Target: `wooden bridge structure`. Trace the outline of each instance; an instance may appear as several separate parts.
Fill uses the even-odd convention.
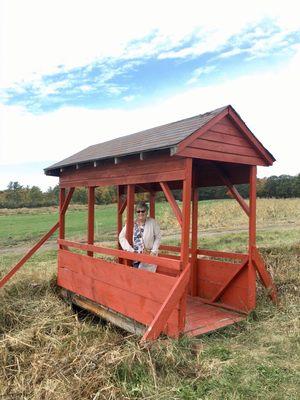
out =
[[[20,261],[0,282],[0,287],[4,285],[34,252],[59,228],[57,282],[66,298],[78,305],[127,330],[141,335],[143,340],[154,340],[162,333],[175,337],[184,334],[194,336],[211,331],[241,320],[256,307],[256,282],[259,277],[273,301],[277,302],[276,289],[256,246],[256,179],[257,165],[270,166],[276,160],[262,145],[230,105],[207,113],[116,139],[90,147],[46,169],[46,175],[59,176],[60,193],[59,220],[45,236]],[[122,251],[118,243],[117,249],[97,245],[94,241],[95,223],[95,187],[116,185],[118,190],[117,230],[120,234],[126,213],[127,241],[132,242],[135,194],[143,192],[149,193],[150,217],[155,218],[155,199],[158,192],[163,192],[181,228],[180,246],[161,245],[159,256]],[[247,215],[249,222],[248,253],[208,250],[198,246],[198,197],[202,187],[225,185]],[[86,187],[88,191],[87,237],[85,243],[71,241],[65,237],[65,216],[74,190],[79,187]],[[134,260],[158,265],[156,273],[132,268],[130,263]],[[249,202],[245,201],[236,189],[235,184],[249,183]],[[178,205],[173,193],[175,189],[182,189],[182,207]]]

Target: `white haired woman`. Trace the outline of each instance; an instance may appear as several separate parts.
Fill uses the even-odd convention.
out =
[[[147,204],[143,201],[138,201],[135,206],[136,218],[134,222],[133,233],[133,243],[132,247],[126,238],[126,224],[123,228],[119,235],[119,241],[122,249],[127,251],[139,253],[147,253],[151,255],[157,255],[161,239],[161,234],[159,225],[155,219],[147,216],[148,212],[148,208]],[[154,272],[156,271],[156,265],[151,264],[147,264],[137,261],[133,261],[133,267],[148,270]]]

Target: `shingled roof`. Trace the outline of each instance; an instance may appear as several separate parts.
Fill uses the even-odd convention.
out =
[[[46,174],[50,174],[51,170],[78,164],[100,160],[113,157],[118,157],[148,151],[170,148],[176,145],[207,123],[213,118],[219,114],[229,106],[225,106],[209,112],[185,119],[156,127],[118,138],[91,146],[67,158],[48,167],[44,170]]]

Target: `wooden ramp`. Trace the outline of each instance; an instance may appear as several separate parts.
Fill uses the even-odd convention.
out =
[[[189,336],[197,336],[223,327],[245,319],[246,316],[232,311],[226,310],[222,308],[204,303],[200,298],[188,296],[187,300],[186,317],[186,322],[185,327],[183,333]]]

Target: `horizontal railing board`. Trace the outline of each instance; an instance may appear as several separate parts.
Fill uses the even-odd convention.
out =
[[[141,295],[124,290],[94,279],[66,268],[59,268],[58,275],[58,285],[62,287],[112,309],[138,321],[146,325],[150,324],[161,306],[161,304],[141,296]],[[174,310],[168,321],[169,325],[176,325],[178,318],[178,311]]]
[[[138,294],[146,298],[151,299],[159,303],[162,303],[175,283],[177,278],[142,270],[140,270],[121,264],[115,264],[104,260],[70,252],[66,250],[58,250],[58,261],[59,267],[67,268],[75,272],[103,282],[130,292]]]
[[[199,279],[207,280],[213,283],[224,285],[223,284],[227,281],[229,277],[234,275],[240,268],[242,264],[237,264],[212,260],[200,259],[198,261],[198,271]],[[247,280],[241,285],[246,288],[248,287]]]
[[[200,255],[205,255],[210,257],[234,259],[243,260],[247,258],[249,254],[243,253],[238,253],[234,252],[222,251],[203,249],[197,249],[197,254]],[[166,245],[161,245],[159,250],[163,250],[173,252],[180,252],[180,247],[178,246]],[[192,252],[191,247],[189,250],[190,254]]]
[[[135,253],[122,250],[115,249],[94,245],[87,244],[83,244],[75,242],[62,239],[58,239],[58,244],[77,249],[85,251],[91,251],[97,253],[102,254],[128,259],[134,261],[138,261],[158,265],[179,271],[180,271],[181,262],[178,260],[170,259],[166,257],[161,257],[153,256],[146,254]]]

